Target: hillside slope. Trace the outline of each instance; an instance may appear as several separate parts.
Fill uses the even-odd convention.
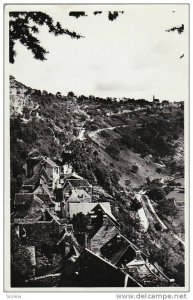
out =
[[[153,204],[158,214],[163,217],[168,226],[168,231],[162,232],[157,223],[153,221],[150,210],[146,207],[146,214],[149,219],[149,227],[147,233],[142,230],[138,212],[142,204],[136,200],[136,195],[140,190],[152,188],[152,185],[158,185],[159,178],[163,183],[168,177],[184,177],[183,145],[184,121],[183,106],[170,105],[165,107],[154,107],[148,102],[144,100],[136,100],[128,99],[127,101],[117,102],[109,98],[105,99],[81,96],[77,97],[71,91],[66,97],[58,93],[54,95],[45,91],[34,90],[21,84],[11,77],[10,82],[10,102],[11,118],[10,122],[11,146],[11,198],[14,199],[15,192],[19,191],[25,172],[25,164],[28,157],[34,153],[49,156],[54,160],[60,163],[68,161],[72,164],[77,173],[84,177],[94,185],[95,198],[110,201],[112,206],[113,213],[121,225],[125,234],[162,266],[170,276],[174,276],[182,286],[184,280],[183,275],[178,276],[178,271],[183,269],[183,257],[184,249],[175,238],[171,237],[170,229],[179,235],[184,230],[182,222],[176,226],[171,211],[164,210],[165,204],[155,200]],[[171,190],[167,185],[160,188],[166,190],[168,195]],[[166,201],[164,193],[162,201]]]

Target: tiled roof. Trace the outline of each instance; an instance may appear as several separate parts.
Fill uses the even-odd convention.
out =
[[[53,202],[48,194],[41,194],[37,193],[37,196],[47,205],[54,203]]]
[[[85,179],[67,179],[66,183],[67,182],[71,183],[70,184],[73,188],[84,187],[91,187],[91,186],[87,180]]]
[[[84,203],[69,203],[69,210],[70,218],[72,218],[74,214],[75,215],[79,213],[84,213],[82,214],[86,215],[98,204],[96,203],[86,203],[82,202]]]
[[[81,212],[85,215],[86,215],[90,212],[98,205],[99,205],[107,212],[111,215],[111,210],[109,208],[110,204],[109,202],[97,203],[87,203],[81,202],[83,203],[69,203],[69,210],[70,218],[72,218],[74,214],[75,215]]]
[[[40,174],[39,173],[34,175],[30,178],[25,178],[25,180],[23,182],[24,185],[35,185],[38,181],[40,178]]]
[[[31,218],[29,219],[37,218],[37,216],[35,214],[40,211],[43,206],[44,203],[43,202],[40,198],[33,194],[29,194],[25,193],[27,194],[16,194],[15,199],[15,205],[16,207],[19,206],[16,210],[14,214],[15,217],[18,218]]]
[[[49,195],[50,199],[53,195],[53,194],[49,189],[46,184],[42,184],[42,186],[38,186],[36,190],[35,189],[34,194],[44,194]]]
[[[33,199],[33,195],[34,197],[33,193],[16,193],[15,195],[14,204],[17,205],[22,205],[27,203],[31,203]]]
[[[60,219],[55,212],[53,213],[49,212],[51,211],[46,210],[48,214],[49,214],[51,218],[58,222],[60,225],[59,221]]]
[[[44,178],[44,179],[48,181],[51,180],[46,171],[44,167],[43,166],[40,173]]]
[[[126,245],[122,245],[121,249],[120,249],[114,253],[110,260],[112,262],[110,263],[117,264],[119,262],[122,257],[129,247],[129,244],[124,244]]]
[[[73,172],[73,173],[66,175],[65,174],[65,179],[68,180],[74,179],[72,180],[76,179],[83,180],[83,177],[82,177],[77,174],[75,173],[77,172]]]
[[[91,197],[87,192],[82,189],[77,189],[79,190],[74,191],[76,190],[72,190],[72,192],[68,199],[69,204],[71,202],[75,202],[83,200],[87,198],[88,200],[88,198],[91,199]]]
[[[149,287],[162,286],[168,286],[169,283],[168,282],[160,273],[156,274],[151,270],[150,269],[145,262],[142,264],[138,263],[137,265],[137,261],[136,261],[135,265],[133,260],[133,265],[130,264],[130,266],[128,270],[129,272],[132,276],[133,277],[145,287],[145,286]]]
[[[24,218],[24,219],[28,219],[36,221],[38,221],[42,218],[43,214],[42,210],[41,209],[35,212],[36,213],[26,215]]]
[[[42,205],[44,204],[41,198],[36,195],[35,194],[33,199],[37,202]]]
[[[98,205],[100,205],[100,206],[106,215],[107,214],[113,221],[117,222],[116,218],[114,217],[111,211],[111,209],[110,202],[102,202],[98,203],[94,203],[97,204],[94,208]]]

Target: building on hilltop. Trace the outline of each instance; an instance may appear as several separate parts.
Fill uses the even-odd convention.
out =
[[[154,94],[153,97],[153,103],[160,103],[160,100],[157,98],[155,98]]]

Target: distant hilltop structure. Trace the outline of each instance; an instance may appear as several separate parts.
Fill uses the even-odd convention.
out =
[[[153,97],[153,103],[160,103],[160,100],[157,98],[155,98],[154,94]]]
[[[171,102],[168,100],[162,100],[161,102],[159,98],[155,98],[155,97],[153,94],[152,108],[158,108],[162,109],[165,108],[183,108],[184,104],[184,101],[177,101]]]

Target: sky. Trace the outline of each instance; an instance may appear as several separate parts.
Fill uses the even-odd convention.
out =
[[[125,97],[138,99],[143,98],[151,101],[154,95],[161,100],[180,101],[188,101],[189,81],[189,40],[188,5],[176,4],[157,5],[96,5],[44,5],[19,7],[19,10],[35,10],[47,13],[56,21],[60,22],[63,27],[81,34],[84,38],[77,40],[65,35],[56,37],[48,32],[47,27],[41,27],[38,37],[42,45],[49,52],[46,56],[47,60],[42,62],[34,59],[32,53],[18,42],[15,63],[9,65],[9,73],[15,77],[18,81],[30,87],[54,93],[59,92],[65,95],[71,90],[77,95],[92,95],[100,97],[115,97],[120,98]],[[117,10],[125,11],[113,22],[108,20],[108,10],[112,11]],[[69,16],[69,11],[85,11],[87,17],[74,18]],[[176,31],[166,32],[166,30],[184,24],[184,32],[180,35]],[[100,9],[103,13],[95,16],[93,12]],[[11,10],[18,10],[18,6],[13,6]],[[185,57],[179,59],[183,53]]]

